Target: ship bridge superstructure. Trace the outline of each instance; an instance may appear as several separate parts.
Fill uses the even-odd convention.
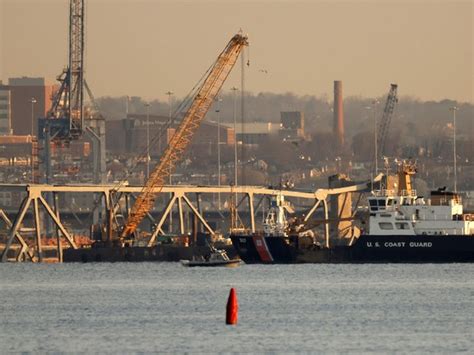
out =
[[[415,190],[410,190],[409,193],[403,192],[396,194],[392,191],[388,190],[375,191],[372,196],[368,198],[369,212],[369,233],[372,235],[474,235],[474,227],[473,216],[470,214],[464,214],[461,198],[458,194],[438,190],[431,193],[431,198],[426,200],[422,197],[417,196]]]

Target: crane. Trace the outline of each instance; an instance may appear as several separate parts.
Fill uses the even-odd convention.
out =
[[[239,33],[234,35],[208,72],[200,87],[198,89],[187,111],[162,155],[159,162],[151,173],[143,188],[137,198],[131,210],[126,223],[121,233],[121,239],[124,239],[134,234],[139,224],[147,213],[153,206],[156,194],[160,192],[164,185],[166,180],[170,175],[182,158],[184,153],[191,141],[193,136],[219,92],[224,82],[234,66],[239,55],[245,46],[248,46],[248,37]]]
[[[96,102],[84,76],[85,28],[85,0],[69,0],[69,6],[68,65],[57,78],[60,88],[53,94],[51,107],[45,117],[38,119],[38,138],[43,141],[44,152],[43,161],[46,183],[50,183],[52,178],[50,141],[60,146],[81,138],[85,132],[92,141],[92,150],[94,161],[94,177],[95,183],[103,183],[105,172],[105,119],[100,113]],[[90,105],[84,105],[87,97]]]
[[[52,105],[45,118],[39,119],[39,136],[44,139],[45,129],[46,127],[50,138],[56,141],[64,140],[67,141],[79,138],[83,134],[84,118],[84,50],[85,24],[84,19],[85,11],[84,0],[70,0],[69,21],[69,61],[68,65],[58,77],[60,86],[53,96]]]
[[[385,146],[391,121],[396,103],[398,102],[397,94],[397,90],[398,84],[391,84],[390,90],[388,94],[383,113],[382,118],[380,122],[378,130],[377,143],[379,153],[378,155],[383,157],[385,152]],[[377,155],[374,159],[378,159]]]

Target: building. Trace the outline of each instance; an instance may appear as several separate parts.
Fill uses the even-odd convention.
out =
[[[0,135],[9,135],[12,133],[11,128],[11,95],[10,90],[6,89],[0,89]],[[1,81],[0,86],[1,88]]]
[[[33,173],[34,174],[35,163],[37,163],[37,159],[35,160],[34,156],[37,151],[37,144],[31,136],[0,135],[0,181],[11,183],[24,183],[34,181]]]
[[[106,135],[108,138],[106,142],[107,151],[113,154],[140,154],[145,153],[147,141],[147,126],[150,145],[150,155],[155,156],[160,154],[166,148],[180,121],[178,118],[173,124],[168,125],[169,117],[167,116],[139,114],[128,114],[127,118],[119,120],[112,120],[106,121]],[[233,129],[222,124],[219,127],[216,122],[203,121],[192,140],[191,145],[196,146],[213,147],[217,146],[218,128],[220,129],[220,138],[221,144],[229,145],[234,144],[234,133]]]
[[[304,113],[299,111],[290,111],[288,112],[281,112],[281,123],[279,133],[281,139],[285,141],[299,141],[305,138],[304,123]]]
[[[9,78],[7,86],[0,83],[0,91],[10,91],[10,118],[12,134],[17,135],[37,135],[37,127],[39,117],[45,117],[52,104],[52,97],[58,85],[47,85],[44,78],[39,78],[21,77],[19,78]]]
[[[280,124],[276,123],[268,122],[250,122],[243,125],[243,126],[239,123],[236,127],[236,133],[237,141],[245,144],[258,145],[264,143],[272,135],[277,135],[280,128]],[[231,126],[233,129],[233,124],[226,123],[226,126],[230,128]]]

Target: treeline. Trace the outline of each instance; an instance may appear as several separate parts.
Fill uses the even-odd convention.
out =
[[[453,100],[431,101],[422,101],[411,97],[401,96],[393,116],[386,146],[386,154],[392,156],[423,156],[442,159],[452,157],[453,114],[450,108],[454,106],[458,107],[456,119],[458,147],[458,153],[461,160],[465,162],[474,161],[474,105],[469,103],[459,103]],[[305,131],[311,139],[306,145],[308,149],[318,151],[317,160],[332,159],[336,153],[333,146],[332,131],[333,118],[332,107],[332,97],[298,96],[291,93],[279,94],[262,92],[257,94],[247,94],[244,98],[244,122],[280,122],[280,111],[303,111],[305,116]],[[386,96],[376,98],[377,103],[372,99],[361,97],[346,97],[344,103],[346,154],[354,156],[354,160],[370,160],[373,155],[374,122],[381,119]],[[146,113],[145,100],[139,97],[102,97],[97,100],[102,112],[107,119],[120,119],[125,117],[127,108],[129,113]],[[224,93],[219,103],[221,121],[226,122],[233,122],[234,106],[238,122],[242,120],[240,91],[235,97],[230,93]],[[154,100],[150,102],[150,114],[169,115],[168,101]],[[206,115],[208,120],[216,120],[217,102]],[[172,110],[179,106],[180,100],[172,97]]]

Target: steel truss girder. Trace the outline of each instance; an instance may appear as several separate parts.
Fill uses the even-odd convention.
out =
[[[360,184],[342,188],[328,189],[319,189],[313,192],[305,192],[290,190],[271,189],[257,186],[194,186],[190,185],[168,186],[157,188],[162,194],[171,193],[172,197],[169,201],[150,240],[149,246],[155,241],[158,233],[163,233],[162,226],[177,201],[179,218],[179,232],[184,233],[184,218],[183,209],[186,204],[190,210],[199,220],[209,233],[215,234],[215,231],[211,228],[202,214],[186,195],[191,194],[235,194],[243,196],[241,202],[247,199],[250,215],[250,230],[255,232],[255,213],[262,203],[264,196],[275,196],[280,195],[286,198],[298,198],[314,202],[310,211],[305,217],[305,222],[309,219],[316,209],[323,203],[325,219],[327,219],[328,209],[326,200],[328,196],[351,192],[359,192],[370,191],[371,183],[367,182]],[[19,242],[21,246],[20,252],[16,259],[18,261],[26,255],[30,260],[34,260],[34,254],[19,233],[20,228],[26,213],[33,202],[35,224],[38,230],[42,222],[35,217],[39,215],[39,206],[43,207],[56,226],[56,227],[66,239],[71,247],[77,248],[73,240],[61,221],[58,207],[55,205],[54,212],[42,195],[48,193],[90,193],[101,194],[105,200],[105,207],[108,211],[109,225],[109,232],[111,223],[118,210],[118,204],[110,199],[117,191],[115,185],[50,185],[0,184],[0,191],[11,191],[26,192],[27,195],[23,201],[16,215],[15,221],[8,223],[8,217],[0,210],[0,216],[5,222],[9,230],[9,235],[5,249],[1,256],[1,261],[7,261],[7,254],[15,240]],[[137,186],[124,186],[120,188],[121,197],[127,201],[134,194],[138,194],[143,187]],[[325,233],[327,246],[329,243],[329,228],[326,223]],[[41,239],[36,232],[37,248],[41,249]],[[261,195],[259,202],[254,206],[255,195]],[[378,175],[375,181],[380,181],[382,175]],[[150,214],[149,219],[154,220]]]
[[[41,228],[40,211],[40,205],[44,208],[47,214],[53,221],[62,234],[66,239],[71,247],[76,249],[77,247],[74,241],[60,220],[58,211],[54,212],[41,194],[40,190],[32,188],[34,189],[28,189],[28,194],[24,199],[21,204],[19,211],[16,215],[15,220],[13,224],[7,222],[6,215],[1,218],[10,226],[10,230],[6,245],[1,256],[1,261],[4,262],[8,261],[8,253],[15,239],[19,241],[21,248],[19,253],[14,260],[20,261],[25,252],[29,256],[31,261],[35,261],[33,255],[30,250],[30,248],[24,240],[19,234],[19,230],[23,222],[25,216],[33,201],[33,214],[35,230],[35,236],[37,252],[37,259],[40,263],[43,259],[42,250]],[[61,259],[62,252],[58,250],[58,258]],[[57,247],[62,247],[59,243]]]

